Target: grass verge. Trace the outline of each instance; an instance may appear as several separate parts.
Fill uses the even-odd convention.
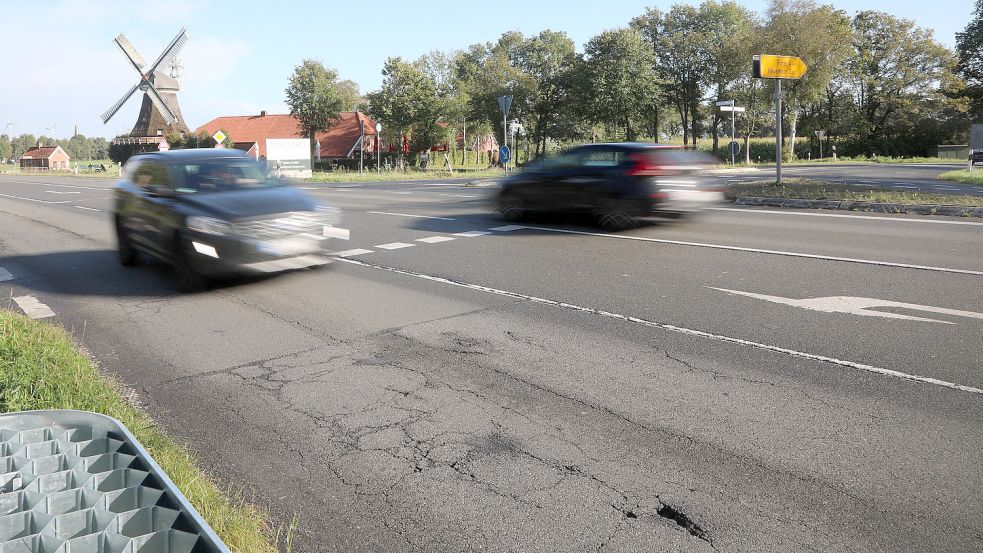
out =
[[[798,199],[808,199],[858,201],[877,203],[916,204],[968,206],[983,206],[983,197],[915,192],[908,192],[880,189],[871,189],[808,179],[783,179],[784,183],[779,186],[773,181],[755,181],[736,184],[729,188],[728,194],[734,196]]]
[[[983,185],[983,169],[979,169],[972,172],[966,169],[960,170],[949,171],[941,174],[938,178],[944,180],[968,184]]]
[[[246,501],[242,493],[222,486],[198,468],[192,455],[165,435],[146,414],[131,406],[121,394],[118,384],[101,374],[90,360],[75,347],[69,334],[61,328],[35,321],[17,313],[0,308],[0,412],[46,409],[74,409],[97,412],[114,417],[126,425],[211,526],[232,550],[239,552],[272,553],[278,551],[273,541],[280,541],[280,534],[285,533],[288,545],[292,532],[273,531],[266,515]]]

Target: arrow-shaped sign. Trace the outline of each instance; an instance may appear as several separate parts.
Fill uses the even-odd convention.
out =
[[[503,117],[507,117],[513,98],[514,96],[508,95],[498,97],[498,101],[500,105],[503,115]]]
[[[791,56],[762,55],[753,57],[753,76],[757,78],[784,79],[798,79],[802,77],[807,70],[807,66],[800,57]]]

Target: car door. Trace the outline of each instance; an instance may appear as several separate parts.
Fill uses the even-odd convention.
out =
[[[566,152],[550,160],[550,171],[541,181],[538,192],[542,203],[547,209],[557,211],[565,211],[570,209],[573,205],[582,180],[585,178],[583,174],[583,157],[587,151],[583,148],[578,148]]]
[[[175,194],[170,168],[165,164],[155,160],[148,160],[143,162],[134,175],[134,181],[141,191],[139,203],[133,211],[137,229],[134,238],[151,254],[167,259],[173,251],[173,238],[176,227]]]
[[[606,198],[612,195],[613,187],[617,186],[617,175],[623,156],[623,152],[615,148],[603,146],[595,146],[584,152],[579,161],[578,170],[571,172],[565,180],[565,189],[564,193],[571,209],[588,210],[595,208]]]

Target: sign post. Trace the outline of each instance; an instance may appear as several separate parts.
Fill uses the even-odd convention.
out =
[[[508,134],[507,117],[513,98],[511,95],[504,95],[497,98],[503,114],[503,145],[508,152]],[[508,171],[508,164],[507,160],[503,162],[504,167],[506,174]]]
[[[782,127],[782,102],[781,83],[783,79],[800,79],[805,73],[808,67],[800,58],[793,56],[755,55],[752,59],[752,68],[753,78],[775,79],[776,123],[776,169],[777,183],[782,185],[782,150],[783,146]]]
[[[732,165],[736,165],[736,154],[740,151],[740,147],[736,140],[736,113],[741,113],[745,112],[745,108],[736,106],[734,100],[726,100],[724,101],[718,101],[716,104],[722,112],[731,112],[732,116],[731,142],[728,146],[729,153],[731,154],[731,161]],[[735,150],[734,144],[738,144]]]
[[[823,157],[823,140],[826,135],[826,130],[818,130],[814,132],[819,141],[820,153],[820,159],[824,158]]]
[[[376,128],[376,137],[375,142],[377,153],[377,172],[381,172],[381,133],[382,127],[381,123],[376,123],[375,130]]]

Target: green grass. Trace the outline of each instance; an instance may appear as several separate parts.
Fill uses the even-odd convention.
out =
[[[880,203],[947,205],[964,206],[983,206],[983,198],[973,196],[938,194],[918,192],[905,192],[881,189],[871,189],[806,179],[783,179],[783,185],[779,186],[773,181],[758,181],[736,184],[729,188],[728,194],[734,196],[797,199],[814,199],[856,201]]]
[[[278,550],[273,541],[291,542],[293,523],[286,529],[273,530],[265,514],[247,502],[242,492],[223,486],[196,466],[196,461],[189,451],[168,438],[146,414],[130,405],[121,394],[117,384],[98,371],[91,361],[75,347],[69,334],[61,328],[31,320],[25,316],[0,308],[0,412],[46,409],[73,409],[97,412],[114,417],[126,425],[216,532],[234,552],[274,553]]]
[[[427,171],[411,169],[404,172],[398,171],[384,171],[380,172],[370,171],[360,174],[356,171],[343,171],[315,172],[311,178],[305,179],[310,182],[366,182],[439,179],[452,178],[471,178],[476,179],[501,177],[505,175],[502,170],[494,169],[459,171],[455,170],[453,174],[447,171],[431,170]]]
[[[983,185],[983,168],[970,172],[968,169],[950,171],[942,174],[937,177],[943,180],[951,181],[968,184]]]

